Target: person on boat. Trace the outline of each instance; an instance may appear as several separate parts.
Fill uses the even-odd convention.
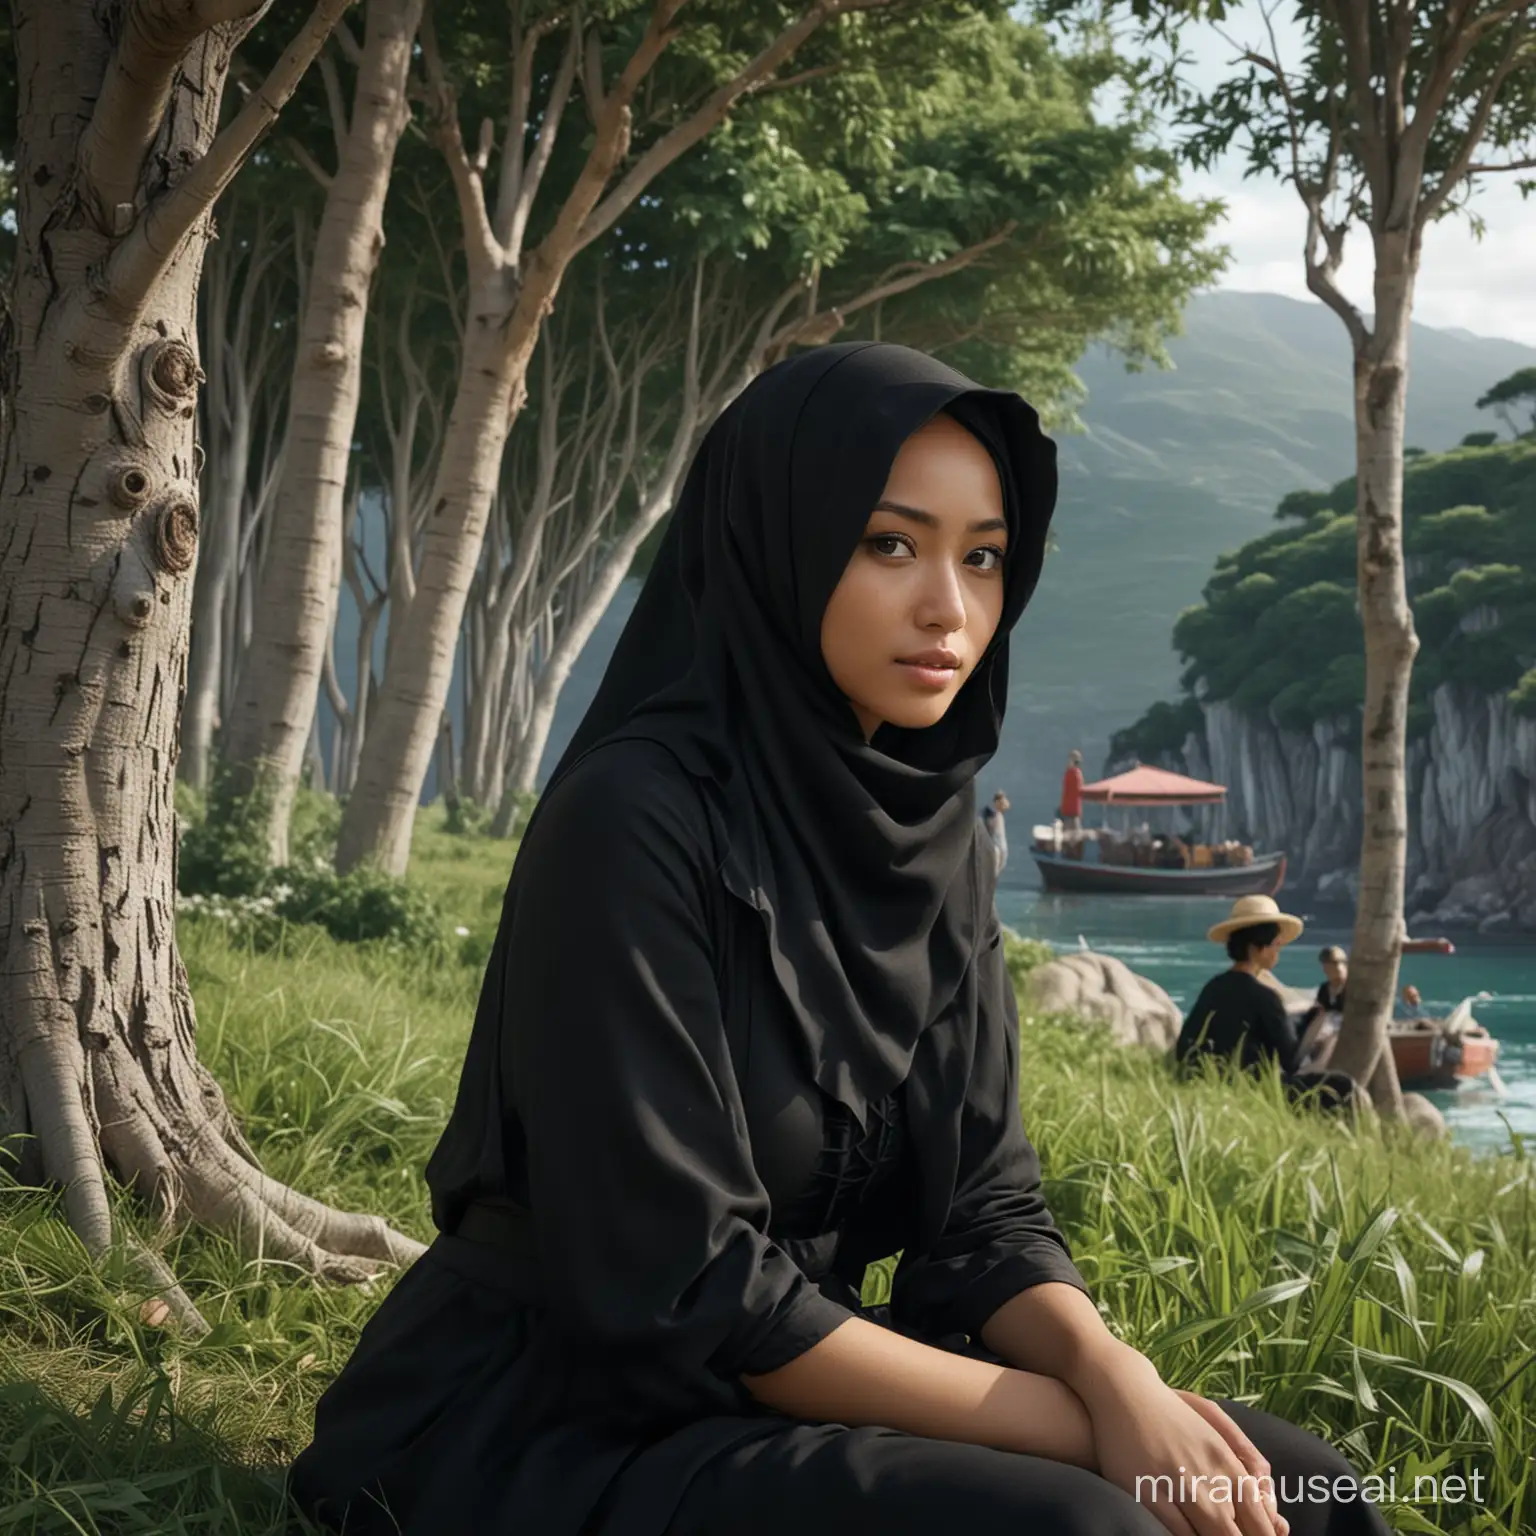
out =
[[[1065,828],[1072,833],[1082,833],[1082,792],[1084,785],[1084,778],[1081,766],[1082,757],[1079,749],[1072,749],[1069,754],[1069,761],[1063,777],[1059,815]]]
[[[1412,1023],[1419,1027],[1430,1028],[1431,1022],[1423,1017],[1422,997],[1418,988],[1411,984],[1405,984],[1401,989],[1394,1015],[1398,1020]]]
[[[1387,1536],[1345,1458],[1315,1435],[1248,1405],[1177,1391],[1103,1320],[1042,1194],[1040,1161],[1019,1118],[1019,1023],[975,800],[974,779],[996,752],[1008,697],[1009,635],[1039,580],[1056,489],[1055,448],[1026,402],[905,347],[854,341],[799,351],[749,384],[708,431],[598,692],[536,806],[513,866],[449,1124],[425,1168],[437,1238],[381,1302],[316,1411],[314,1439],[291,1468],[296,1505],[324,1527],[415,1536],[818,1536],[1049,1532],[1054,1536]],[[888,1307],[861,1304],[866,1263],[901,1251]],[[1256,1471],[1293,1493],[1282,1510],[1251,1481]]]
[[[1250,895],[1237,898],[1228,917],[1209,928],[1208,939],[1224,945],[1232,964],[1205,984],[1183,1025],[1173,1053],[1180,1066],[1190,1067],[1203,1055],[1234,1059],[1243,1070],[1257,1070],[1272,1062],[1277,1065],[1288,1093],[1295,1099],[1312,1091],[1321,1107],[1338,1108],[1355,1102],[1355,1082],[1344,1074],[1312,1067],[1277,986],[1262,978],[1272,975],[1282,949],[1305,931],[1302,919],[1281,911],[1272,896]]]
[[[1004,819],[1006,813],[1012,806],[1003,790],[998,790],[981,813],[981,819],[995,856],[995,873],[1000,876],[1007,862],[1008,848]]]

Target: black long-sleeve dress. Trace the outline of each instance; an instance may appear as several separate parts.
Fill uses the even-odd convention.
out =
[[[1039,1163],[1017,1113],[1017,1017],[995,917],[981,960],[976,1032],[942,1018],[921,1038],[908,1079],[860,1124],[810,1081],[772,976],[760,916],[723,890],[700,789],[659,745],[633,741],[604,745],[563,779],[523,848],[525,898],[505,914],[481,998],[453,1120],[427,1170],[439,1236],[384,1300],[317,1410],[315,1438],[292,1468],[299,1507],[348,1532],[624,1536],[783,1529],[787,1496],[801,1535],[849,1527],[838,1500],[886,1532],[934,1528],[913,1475],[954,1515],[964,1512],[965,1487],[1011,1489],[998,1517],[1028,1509],[1058,1509],[1052,1531],[1160,1531],[1152,1516],[1094,1474],[1035,1458],[870,1429],[803,1423],[765,1409],[739,1380],[788,1363],[857,1312],[864,1265],[903,1249],[886,1323],[930,1342],[964,1350],[998,1305],[1046,1280],[1084,1285],[1040,1193]],[[1334,1453],[1302,1435],[1311,1461]]]
[[[293,1469],[300,1500],[350,1494],[377,1477],[404,1530],[513,1530],[536,1509],[549,1536],[575,1536],[610,1482],[620,1482],[604,1532],[657,1536],[688,1473],[722,1447],[781,1426],[738,1380],[788,1363],[851,1316],[866,1263],[905,1250],[894,1284],[890,1321],[918,1336],[964,1342],[1012,1294],[1046,1279],[1083,1284],[1040,1193],[1038,1161],[1017,1114],[1017,1021],[996,926],[985,954],[978,1040],[941,1019],[921,1044],[908,1081],[872,1114],[868,1133],[808,1079],[772,975],[760,917],[720,884],[700,788],[654,743],[617,742],[589,756],[561,785],[519,857],[534,861],[523,887],[540,895],[508,915],[483,996],[460,1094],[493,1103],[498,1134],[472,1146],[450,1128],[429,1172],[435,1223],[451,1235],[473,1199],[503,1199],[533,1213],[508,1222],[510,1248],[444,1234],[398,1283],[367,1326],[353,1358],[319,1404],[316,1438]]]

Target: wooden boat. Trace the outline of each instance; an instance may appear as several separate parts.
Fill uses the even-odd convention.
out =
[[[1250,865],[1199,869],[1167,869],[1102,863],[1096,860],[1075,859],[1037,849],[1032,850],[1046,890],[1111,894],[1147,894],[1197,896],[1260,894],[1275,895],[1283,884],[1286,868],[1286,854],[1279,853],[1257,856]]]
[[[1400,1082],[1405,1088],[1454,1087],[1459,1080],[1484,1076],[1495,1068],[1500,1045],[1481,1026],[1459,1033],[1449,1033],[1435,1027],[1441,1021],[1422,1019],[1393,1026],[1388,1036]]]
[[[1201,896],[1275,895],[1284,883],[1287,856],[1282,852],[1257,853],[1243,848],[1244,863],[1214,863],[1222,849],[1197,848],[1194,867],[1167,867],[1129,863],[1101,856],[1113,836],[1107,827],[1056,837],[1050,828],[1036,828],[1031,850],[1046,890],[1078,893]],[[1082,799],[1085,805],[1147,807],[1225,804],[1225,786],[1196,780],[1163,769],[1137,764],[1131,770],[1082,787]]]

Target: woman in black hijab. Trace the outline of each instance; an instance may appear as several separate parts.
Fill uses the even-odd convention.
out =
[[[315,1438],[292,1469],[297,1503],[332,1528],[440,1536],[811,1536],[826,1531],[922,1532],[1340,1536],[1387,1529],[1367,1503],[1263,1498],[1251,1478],[1351,1475],[1330,1447],[1270,1415],[1173,1391],[1102,1323],[1041,1196],[1038,1160],[1018,1117],[1018,1023],[972,782],[997,748],[1007,690],[1007,637],[1039,578],[1056,487],[1054,450],[1027,404],[903,347],[847,343],[800,353],[758,378],[709,431],[598,694],[542,795],[515,861],[451,1120],[426,1170],[439,1237],[385,1299],[317,1410]],[[865,1265],[902,1250],[889,1309],[859,1306]],[[1183,1486],[1184,1470],[1228,1478],[1228,1500]]]

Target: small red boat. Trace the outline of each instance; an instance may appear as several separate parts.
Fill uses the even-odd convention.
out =
[[[1436,1027],[1438,1021],[1423,1019],[1392,1028],[1388,1037],[1400,1082],[1405,1087],[1454,1087],[1459,1080],[1484,1076],[1495,1068],[1500,1045],[1480,1025],[1459,1033],[1448,1033]]]

